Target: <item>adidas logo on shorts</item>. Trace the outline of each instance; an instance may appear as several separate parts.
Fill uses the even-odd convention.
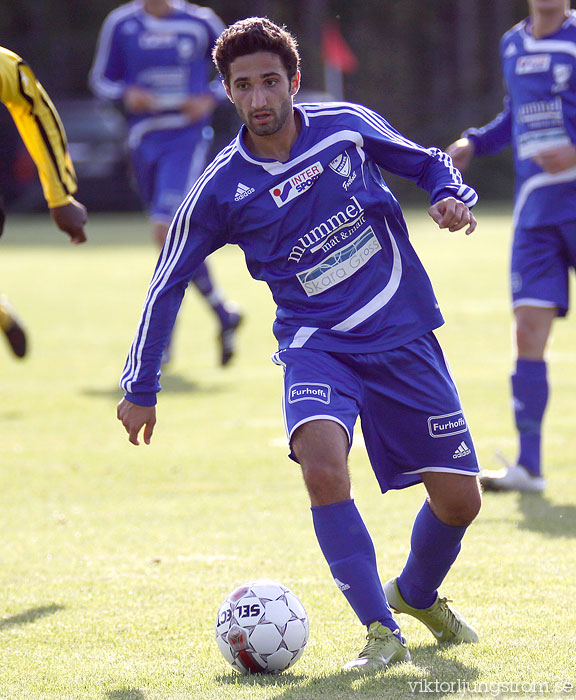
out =
[[[458,459],[471,454],[471,450],[463,440],[456,450],[453,455],[453,459]]]

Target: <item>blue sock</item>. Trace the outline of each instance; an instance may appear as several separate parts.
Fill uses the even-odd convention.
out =
[[[224,304],[221,294],[214,286],[210,271],[205,262],[198,267],[193,276],[191,281],[206,300],[216,314],[222,326],[226,327],[229,320],[229,313]]]
[[[548,399],[549,391],[547,377],[547,366],[545,360],[531,360],[518,358],[515,372],[511,377],[512,390],[516,425],[519,435],[519,451],[517,463],[522,465],[531,473],[537,476],[541,475],[541,426]]]
[[[423,609],[431,606],[436,600],[437,590],[457,557],[461,547],[461,541],[467,528],[447,525],[438,519],[431,509],[427,500],[417,515],[414,524],[411,537],[411,550],[405,566],[397,581],[398,586],[404,600],[412,607]]]
[[[364,626],[378,621],[393,630],[399,629],[386,599],[378,573],[375,552],[371,538],[355,505],[354,500],[350,500],[322,506],[312,506],[313,523],[318,541],[336,583]]]

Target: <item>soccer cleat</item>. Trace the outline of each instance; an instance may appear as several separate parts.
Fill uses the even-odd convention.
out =
[[[404,640],[399,638],[393,631],[376,620],[369,627],[367,637],[367,643],[357,657],[343,666],[343,671],[355,671],[363,673],[369,673],[384,670],[391,664],[410,661],[410,653]]]
[[[236,332],[242,321],[244,316],[239,312],[233,311],[229,313],[225,326],[224,324],[218,337],[220,345],[221,353],[220,364],[224,367],[229,363],[235,353],[236,345]]]
[[[524,466],[517,464],[510,464],[499,470],[483,470],[479,476],[480,483],[485,491],[508,492],[512,491],[541,493],[545,490],[546,484],[545,479],[540,476],[532,475]]]
[[[457,642],[474,643],[478,642],[478,634],[464,619],[459,613],[448,605],[450,599],[438,597],[431,607],[423,609],[413,608],[405,602],[399,590],[396,579],[391,579],[383,587],[390,606],[394,611],[411,615],[425,624],[439,643],[450,642]]]
[[[0,328],[4,333],[13,352],[18,358],[22,358],[26,355],[27,347],[27,340],[25,331],[14,310],[8,301],[5,295],[0,295]]]

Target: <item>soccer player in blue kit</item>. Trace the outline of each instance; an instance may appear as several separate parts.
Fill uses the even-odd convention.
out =
[[[447,149],[458,169],[465,170],[474,156],[494,154],[512,143],[516,176],[514,216],[514,233],[511,261],[511,289],[515,321],[517,358],[511,381],[516,428],[519,436],[519,448],[516,461],[501,470],[483,471],[479,479],[486,490],[542,492],[545,487],[541,463],[541,429],[549,394],[545,353],[554,319],[567,315],[569,304],[569,274],[576,264],[576,12],[570,10],[569,0],[528,0],[530,16],[505,34],[501,42],[501,56],[507,92],[504,109],[491,123],[479,129],[470,129]]]
[[[226,99],[218,83],[216,88],[210,83],[211,51],[215,40],[224,27],[220,19],[209,9],[181,0],[134,0],[110,12],[102,27],[90,77],[90,86],[97,97],[121,104],[127,119],[129,153],[138,190],[153,223],[153,235],[159,246],[163,245],[173,215],[204,168],[212,139],[211,116],[220,99]],[[225,367],[235,353],[236,331],[241,321],[241,315],[233,304],[227,303],[213,281],[208,265],[204,262],[196,270],[191,280],[215,314],[219,323],[220,362]],[[170,343],[165,350],[164,363],[170,359]]]
[[[454,384],[433,330],[444,323],[429,280],[411,244],[399,205],[385,183],[377,165],[412,179],[431,194],[430,215],[440,228],[471,233],[477,224],[469,208],[478,200],[443,151],[423,148],[402,136],[374,111],[351,103],[292,104],[300,82],[298,47],[292,35],[266,18],[249,18],[229,26],[215,43],[214,58],[229,96],[244,124],[236,139],[212,161],[177,212],[151,282],[142,318],[121,379],[125,394],[116,411],[134,445],[141,433],[148,444],[154,429],[161,351],[166,343],[190,275],[208,254],[228,242],[242,247],[251,276],[268,284],[278,308],[273,328],[280,347],[273,360],[284,369],[283,409],[292,456],[300,465],[311,502],[315,532],[336,584],[368,631],[367,644],[345,670],[374,671],[411,658],[392,609],[412,615],[426,624],[438,641],[476,642],[478,634],[436,591],[460,552],[462,536],[479,511],[481,500],[474,447]],[[368,454],[382,492],[423,482],[429,495],[414,521],[409,558],[401,575],[381,585],[373,543],[352,498],[347,458],[359,415]]]

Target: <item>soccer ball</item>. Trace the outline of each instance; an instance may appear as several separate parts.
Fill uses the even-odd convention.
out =
[[[238,671],[243,674],[254,673],[280,673],[294,664],[301,656],[308,640],[309,632],[309,624],[306,612],[300,600],[283,584],[269,580],[256,580],[235,589],[227,596],[218,611],[216,622],[216,637],[217,643],[225,659]]]

